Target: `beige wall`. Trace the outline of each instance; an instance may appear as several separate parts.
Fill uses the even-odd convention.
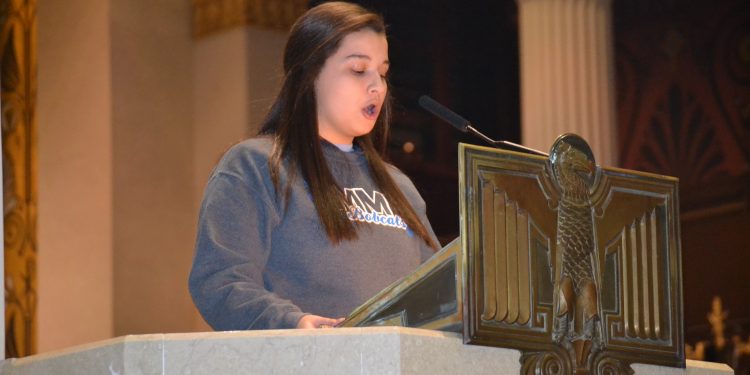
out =
[[[192,171],[193,156],[191,95],[192,77],[191,63],[190,2],[182,0],[111,0],[111,47],[113,155],[114,258],[114,335],[161,332],[177,332],[187,330],[193,322],[192,304],[186,289],[187,271],[191,260],[196,206],[194,201]]]
[[[249,93],[248,103],[250,108],[249,119],[249,131],[254,134],[258,131],[260,125],[277,94],[283,79],[283,50],[287,37],[287,33],[283,32],[253,28],[247,28],[247,42],[246,46]]]
[[[282,49],[287,35],[282,32],[240,27],[193,41],[190,34],[190,1],[179,0],[57,0],[38,4],[39,99],[37,108],[39,128],[39,352],[46,351],[127,334],[194,331],[208,329],[193,307],[185,285],[192,257],[198,206],[209,171],[227,147],[253,133],[278,89]]]
[[[37,112],[39,128],[38,143],[39,156],[38,217],[38,306],[39,350],[43,351],[111,337],[113,332],[112,253],[113,233],[111,90],[110,48],[108,15],[110,10],[108,1],[65,0],[40,2],[38,8],[38,101]]]

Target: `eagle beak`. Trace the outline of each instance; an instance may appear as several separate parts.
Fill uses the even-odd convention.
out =
[[[596,165],[592,162],[588,160],[584,160],[586,161],[581,161],[574,163],[573,167],[574,171],[582,177],[588,179],[592,177],[595,173],[596,169]]]

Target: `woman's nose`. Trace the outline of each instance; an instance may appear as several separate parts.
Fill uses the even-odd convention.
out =
[[[380,93],[382,94],[386,88],[386,83],[384,79],[378,74],[375,74],[373,79],[370,83],[369,88],[368,86],[368,91],[374,93]]]

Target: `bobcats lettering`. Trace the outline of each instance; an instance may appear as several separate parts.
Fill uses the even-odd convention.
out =
[[[352,221],[364,222],[407,230],[408,227],[401,217],[393,213],[388,201],[384,195],[377,191],[373,191],[372,195],[368,194],[363,188],[344,188],[346,201],[350,204],[347,208],[347,217]]]

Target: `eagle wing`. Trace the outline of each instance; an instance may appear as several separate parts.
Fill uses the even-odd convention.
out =
[[[482,220],[480,228],[482,265],[483,299],[482,320],[520,326],[544,324],[531,320],[537,303],[552,305],[553,296],[554,254],[556,223],[556,190],[552,189],[545,173],[544,163],[539,163],[537,168],[523,172],[493,171],[483,171],[479,174],[480,182],[477,194]]]
[[[669,186],[649,185],[633,177],[604,171],[600,185],[592,196],[595,210],[595,228],[597,243],[596,265],[599,269],[600,301],[606,340],[665,340],[670,336],[665,328],[668,324],[669,303],[666,276],[669,263],[668,224],[669,206],[674,204]]]

